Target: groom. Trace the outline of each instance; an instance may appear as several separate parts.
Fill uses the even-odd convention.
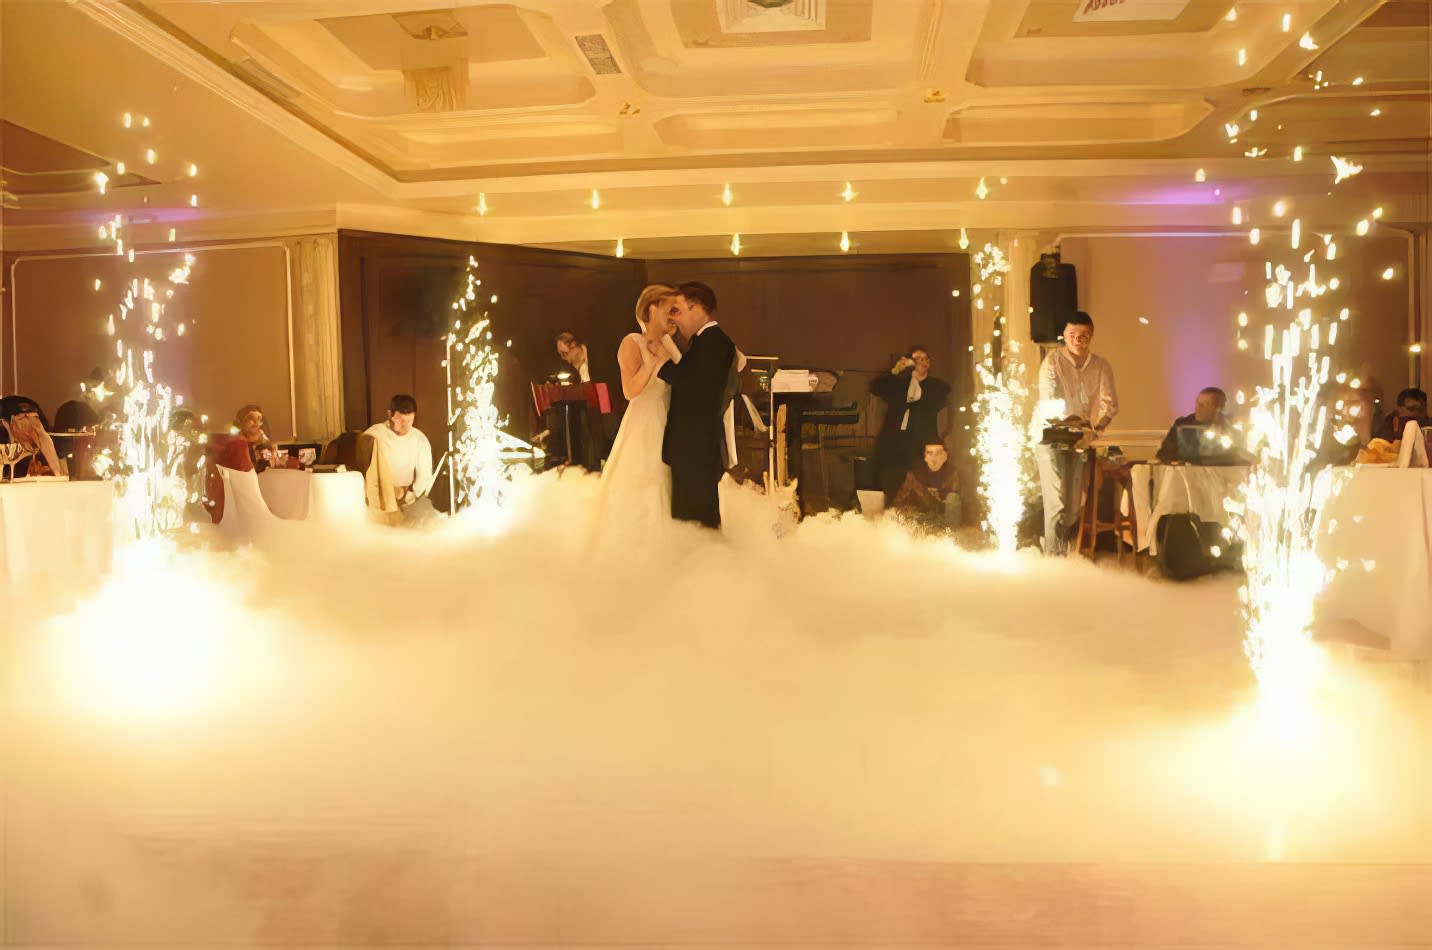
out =
[[[659,376],[671,386],[670,404],[663,441],[662,458],[672,470],[672,518],[696,523],[712,528],[721,527],[717,485],[725,469],[723,462],[723,401],[736,350],[734,344],[715,322],[716,296],[710,287],[697,281],[680,284],[670,314],[691,344],[684,355],[661,366]]]

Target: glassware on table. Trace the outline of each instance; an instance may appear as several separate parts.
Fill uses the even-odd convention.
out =
[[[14,482],[14,467],[21,460],[31,454],[23,445],[15,442],[0,443],[0,470],[4,470],[6,475],[5,481]]]

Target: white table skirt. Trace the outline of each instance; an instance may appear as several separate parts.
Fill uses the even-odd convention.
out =
[[[1336,528],[1320,542],[1319,552],[1326,562],[1347,561],[1319,600],[1319,616],[1326,620],[1349,621],[1388,638],[1393,653],[1410,658],[1432,659],[1432,470],[1363,466],[1351,470],[1323,520],[1325,525],[1335,522]],[[1228,523],[1222,500],[1233,495],[1248,470],[1244,467],[1138,465],[1133,468],[1134,496],[1141,542],[1156,554],[1154,527],[1163,514],[1192,510],[1204,520]],[[1182,475],[1189,477],[1186,491]]]
[[[366,517],[363,476],[357,472],[319,473],[290,469],[269,469],[258,476],[259,487],[267,507],[278,517],[288,520],[304,520],[322,522],[362,522]]]
[[[1139,532],[1138,546],[1153,555],[1158,553],[1156,527],[1160,518],[1168,514],[1193,511],[1201,520],[1222,524],[1229,523],[1223,500],[1232,496],[1248,475],[1249,466],[1196,466],[1190,465],[1140,464],[1131,467],[1132,495]]]
[[[1325,559],[1341,558],[1348,562],[1319,600],[1319,609],[1324,618],[1349,620],[1389,638],[1394,654],[1432,660],[1432,469],[1358,468],[1330,506],[1327,518],[1337,525],[1320,550]]]
[[[52,579],[68,582],[94,580],[110,571],[117,532],[115,490],[112,482],[21,479],[13,483],[0,483],[0,590]]]

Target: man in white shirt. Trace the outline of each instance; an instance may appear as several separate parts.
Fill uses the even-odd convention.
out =
[[[423,432],[415,427],[416,401],[412,395],[400,394],[391,398],[387,422],[375,424],[363,433],[372,437],[381,449],[375,455],[375,465],[379,457],[387,464],[397,502],[401,509],[408,509],[427,494],[433,482],[432,453],[429,441]]]
[[[1089,352],[1095,327],[1088,313],[1080,311],[1069,318],[1062,334],[1063,346],[1047,355],[1040,368],[1038,380],[1039,398],[1031,427],[1039,434],[1050,419],[1088,430],[1088,436],[1100,436],[1117,413],[1118,405],[1112,368],[1106,360]],[[1082,513],[1085,453],[1080,449],[1040,444],[1035,451],[1044,506],[1045,554],[1065,554],[1069,535]]]

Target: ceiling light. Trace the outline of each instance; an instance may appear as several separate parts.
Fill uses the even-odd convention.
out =
[[[1139,323],[1146,326],[1150,324],[1150,319],[1144,316],[1137,317]]]
[[[853,189],[852,184],[847,181],[840,195],[847,202],[851,201],[858,194]]]
[[[1243,222],[1243,217],[1242,208],[1235,206],[1232,210],[1232,221],[1234,225],[1241,225]]]
[[[960,230],[959,247],[963,250],[967,250],[971,244],[966,230],[963,226]]]
[[[1256,122],[1259,116],[1258,110],[1256,108],[1249,111],[1249,118],[1250,122]]]
[[[1287,210],[1287,203],[1283,200],[1278,200],[1273,207],[1273,213],[1275,217],[1280,217],[1284,216]]]
[[[141,126],[145,128],[150,127],[150,119],[146,116],[141,118]]]
[[[196,164],[192,163],[188,167],[188,173],[189,177],[196,177],[198,173],[198,168]]]
[[[842,253],[848,253],[850,249],[851,245],[848,233],[843,231],[840,238],[839,246]]]
[[[1372,215],[1373,218],[1379,220],[1383,217],[1383,209],[1379,206],[1373,210]]]
[[[1303,146],[1295,146],[1293,153],[1293,161],[1300,162],[1303,160]]]
[[[1246,66],[1248,60],[1248,56],[1246,48],[1240,48],[1237,55],[1238,59],[1238,66]]]
[[[730,245],[730,250],[733,255],[740,255],[742,246],[739,233],[735,233],[732,237]]]
[[[1300,39],[1298,45],[1303,49],[1312,51],[1319,48],[1312,38],[1310,33],[1304,33]]]
[[[145,157],[148,164],[154,164],[157,159],[157,155],[154,149],[148,149],[146,152]]]
[[[1409,346],[1409,352],[1413,354],[1421,354],[1423,351],[1423,346],[1419,341],[1418,343],[1414,343]]]
[[[1357,222],[1355,229],[1357,235],[1364,236],[1369,233],[1370,227],[1370,222],[1366,219],[1362,219]]]
[[[1394,268],[1389,266],[1382,272],[1381,276],[1383,280],[1389,281],[1393,279],[1395,275],[1395,271]]]
[[[1282,14],[1282,32],[1287,33],[1291,31],[1292,15],[1289,11]]]
[[[1362,85],[1364,81],[1364,77],[1358,76],[1353,79],[1351,84],[1354,86],[1358,86]]]
[[[1249,235],[1250,244],[1255,245],[1259,244],[1261,236],[1260,229],[1255,227],[1250,230]]]
[[[618,258],[623,258],[625,254],[624,242],[622,238],[618,238],[615,247],[615,256]]]
[[[999,181],[1001,185],[1008,185],[1008,177],[1001,177]]]
[[[1195,171],[1194,180],[1200,183],[1205,182],[1207,177],[1205,169],[1200,168]]]
[[[95,172],[93,178],[98,188],[99,194],[105,194],[107,189],[108,177],[104,172]]]
[[[1237,320],[1239,327],[1247,327],[1249,322],[1248,316],[1246,312],[1239,312]]]
[[[989,191],[988,187],[984,178],[982,177],[977,186],[975,193],[980,200],[984,200],[988,197]]]
[[[723,186],[723,190],[721,198],[723,205],[728,207],[732,204],[733,196],[729,182]]]
[[[1238,16],[1236,6],[1230,8],[1223,19],[1228,22],[1237,22]]]
[[[197,194],[191,194],[190,201],[190,207],[197,207],[199,202]]]
[[[116,173],[119,175],[124,175],[126,172],[126,163],[121,161],[116,164]]]
[[[125,128],[128,128],[132,127],[132,115],[127,112],[122,115],[122,123]]]
[[[592,189],[590,199],[590,205],[593,210],[599,210],[601,205],[599,193],[597,189]]]
[[[1376,117],[1381,116],[1382,112],[1380,108],[1373,108],[1369,114],[1372,117]]]
[[[485,216],[489,209],[485,193],[480,193],[476,209],[479,216]]]

